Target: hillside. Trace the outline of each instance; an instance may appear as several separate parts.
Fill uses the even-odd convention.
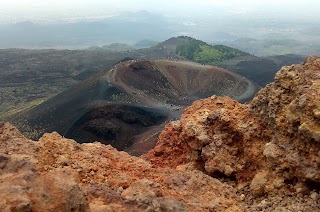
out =
[[[0,121],[9,116],[24,110],[27,110],[43,102],[49,98],[102,71],[109,69],[116,63],[124,58],[145,59],[169,58],[188,59],[176,54],[176,48],[189,42],[190,38],[186,37],[173,37],[153,47],[120,52],[107,50],[101,47],[95,48],[88,50],[37,50],[15,49],[0,49],[0,68]],[[235,72],[263,86],[272,81],[275,73],[279,70],[281,66],[301,62],[304,56],[284,55],[280,56],[266,57],[262,58],[251,56],[241,56],[219,62],[219,66]]]
[[[180,36],[178,37],[171,38],[157,45],[156,48],[159,48],[167,52],[174,52],[179,56],[185,59],[205,64],[212,64],[217,65],[239,74],[263,86],[273,81],[275,73],[283,66],[300,63],[304,60],[306,56],[290,54],[269,56],[267,57],[258,57],[242,51],[222,45],[210,45],[205,42],[185,36]]]
[[[294,55],[278,55],[267,57],[245,56],[234,58],[223,62],[218,65],[222,67],[232,71],[241,75],[257,83],[262,86],[264,86],[272,82],[277,71],[283,66],[293,64],[297,64],[301,62],[305,59],[305,56],[298,55]]]
[[[102,71],[110,68],[116,63],[126,57],[141,59],[175,57],[174,53],[167,52],[161,49],[149,48],[131,51],[123,51],[119,52],[106,50],[51,50],[4,49],[0,49],[0,120],[7,116],[32,107],[84,80]]]
[[[164,59],[158,60],[128,60],[118,63],[110,69],[102,72],[53,97],[33,108],[11,116],[7,119],[16,125],[24,134],[33,139],[37,139],[45,132],[56,131],[65,137],[72,138],[79,142],[98,141],[107,144],[111,144],[119,150],[135,151],[135,154],[140,154],[152,148],[165,122],[178,119],[183,109],[194,101],[214,95],[229,96],[242,102],[249,101],[258,90],[256,84],[243,77],[218,67],[198,64],[194,62]],[[137,145],[141,145],[134,148],[131,145]]]
[[[0,207],[5,211],[32,211],[39,212],[48,210],[57,211],[79,211],[83,212],[116,211],[169,211],[173,212],[200,211],[320,211],[320,138],[319,134],[320,124],[320,57],[309,57],[303,64],[283,67],[276,75],[275,81],[259,91],[252,101],[246,104],[242,104],[228,97],[215,96],[195,102],[183,112],[180,120],[167,124],[161,135],[155,148],[141,157],[135,157],[97,142],[93,143],[79,144],[56,133],[47,133],[36,142],[27,139],[14,127],[7,123],[0,123]]]
[[[176,53],[179,55],[196,62],[210,64],[217,64],[226,60],[227,60],[242,56],[249,56],[249,54],[245,52],[243,52],[237,49],[222,45],[210,45],[202,41],[189,37],[179,37],[185,40],[186,41],[182,44],[177,45],[176,49]]]
[[[320,80],[320,57],[309,57],[301,64],[283,67],[275,76],[275,81],[259,91],[251,102],[247,104],[241,104],[227,97],[213,97],[197,101],[185,110],[179,121],[168,124],[161,134],[155,148],[143,157],[157,167],[166,167],[179,168],[184,167],[188,170],[200,170],[212,177],[220,179],[225,182],[231,182],[238,189],[238,193],[246,207],[246,211],[299,211],[319,210],[320,160],[319,156],[320,146],[319,126],[320,96],[319,90]]]

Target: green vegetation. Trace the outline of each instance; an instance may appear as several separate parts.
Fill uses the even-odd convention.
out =
[[[25,102],[18,104],[20,105],[12,106],[12,103],[8,102],[6,107],[12,110],[6,111],[0,110],[0,119],[4,119],[20,112],[25,111],[23,110],[28,110],[46,101],[47,99],[48,98],[45,98],[41,99],[37,99],[30,102]],[[5,104],[4,106],[6,106]],[[14,109],[11,109],[12,108]]]
[[[266,84],[273,81],[275,72],[279,70],[282,65],[289,65],[303,61],[304,57],[292,55],[287,55],[265,58],[260,58],[252,56],[242,57],[236,57],[248,54],[235,49],[220,45],[213,46],[201,41],[186,37],[180,37],[178,38],[171,38],[155,47],[128,51],[111,51],[98,47],[95,51],[93,47],[91,50],[52,50],[48,49],[40,50],[12,49],[0,49],[0,121],[4,120],[8,117],[29,109],[39,104],[43,101],[53,96],[102,71],[111,69],[113,65],[119,62],[133,59],[148,59],[174,57],[172,58],[184,59],[175,53],[177,48],[179,54],[190,60],[217,65],[240,74],[262,85]],[[118,91],[108,90],[108,96],[105,97],[110,99],[112,94],[117,94]],[[319,46],[310,46],[312,48],[320,50]],[[135,101],[124,98],[122,101]],[[119,96],[113,96],[119,99],[123,98]],[[245,44],[249,47],[249,42]]]
[[[210,45],[202,41],[198,40],[188,37],[181,37],[179,38],[183,38],[187,41],[184,44],[178,45],[176,49],[176,53],[190,60],[195,61],[201,63],[213,64],[217,64],[226,60],[242,56],[249,56],[250,54],[241,51],[237,49],[222,45]]]

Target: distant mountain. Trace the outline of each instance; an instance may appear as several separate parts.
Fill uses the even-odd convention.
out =
[[[160,42],[148,39],[144,39],[142,40],[141,40],[135,43],[134,46],[137,48],[148,48],[150,47],[155,46]]]
[[[243,56],[247,56],[251,55],[247,53],[227,46],[221,45],[210,45],[205,42],[189,37],[183,36],[185,37],[179,37],[185,40],[185,42],[176,46],[176,53],[179,55],[184,57],[190,60],[202,63],[211,64],[216,64],[223,61],[237,57]]]
[[[126,51],[128,51],[136,49],[134,46],[128,44],[122,43],[114,43],[107,45],[103,45],[102,47],[96,46],[89,47],[88,50],[94,51],[97,50],[103,51],[103,50],[119,52]]]
[[[311,40],[309,41],[302,41],[294,39],[290,39],[282,36],[277,37],[264,38],[263,39],[245,38],[237,39],[231,42],[225,42],[226,45],[236,48],[254,55],[261,56],[283,55],[292,54],[298,54],[298,55],[302,54],[306,55],[313,54],[320,54],[320,44]]]
[[[274,77],[276,72],[283,66],[300,63],[304,60],[306,56],[300,55],[296,55],[290,54],[292,55],[278,55],[267,57],[246,56],[234,58],[220,63],[220,66],[237,73],[252,80],[262,86],[263,86],[274,81]]]
[[[187,44],[193,38],[185,37],[173,37],[150,48],[136,49],[128,51],[119,50],[115,51],[107,48],[127,48],[119,44],[108,45],[106,49],[99,46],[84,50],[34,50],[12,49],[0,49],[0,119],[6,116],[31,108],[52,96],[57,94],[69,88],[77,83],[90,77],[103,70],[108,69],[119,61],[127,61],[123,58],[132,58],[127,60],[142,59],[173,58],[183,60],[187,60],[186,58],[175,53],[178,46]],[[237,56],[231,59],[227,59],[222,62],[217,62],[220,66],[244,76],[260,85],[264,85],[273,81],[275,72],[283,65],[289,65],[302,62],[305,56],[293,55],[285,55],[269,57],[258,57],[250,55],[248,56]],[[231,48],[225,48],[232,53],[237,51]],[[200,44],[206,44],[203,41],[199,41]]]
[[[124,43],[112,43],[107,45],[99,46],[92,46],[88,48],[87,49],[91,51],[97,51],[95,50],[103,51],[107,50],[108,51],[122,52],[123,51],[131,51],[136,49],[147,48],[157,45],[159,43],[156,41],[151,40],[147,39],[145,39],[138,42],[133,45],[128,44]]]
[[[154,47],[159,48],[166,49],[169,51],[174,51],[178,55],[186,59],[201,63],[218,65],[220,63],[226,60],[232,59],[238,57],[246,56],[250,56],[250,54],[224,45],[211,45],[203,41],[195,39],[191,37],[185,36],[180,36],[178,37],[174,37],[167,40]]]
[[[170,37],[184,35],[204,40],[210,45],[222,44],[258,56],[266,56],[286,54],[301,54],[305,55],[314,54],[320,54],[320,46],[319,41],[320,27],[313,21],[292,20],[268,19],[261,15],[250,17],[244,17],[240,18],[238,14],[231,15],[221,11],[205,11],[199,17],[196,13],[189,16],[182,16],[174,13],[160,14],[143,10],[142,11],[132,12],[128,11],[106,16],[94,16],[66,18],[58,21],[51,20],[51,22],[33,22],[27,21],[14,24],[6,25],[0,23],[0,48],[43,48],[66,49],[80,49],[87,48],[91,46],[98,46],[107,45],[113,43],[125,43],[133,45],[143,39],[159,41],[162,41]],[[138,45],[137,48],[146,48],[156,45],[156,43],[145,45]]]
[[[155,47],[155,48],[166,49],[171,51],[176,52],[176,50],[177,46],[188,43],[187,37],[181,36],[177,37],[172,37],[162,42],[158,43]]]
[[[264,86],[274,80],[274,75],[282,66],[300,63],[304,60],[306,56],[302,55],[289,54],[277,55],[266,57],[258,57],[237,49],[222,45],[210,45],[203,41],[185,36],[180,36],[178,37],[174,37],[158,44],[155,48],[159,48],[169,52],[175,52],[179,56],[186,59],[205,64],[215,64],[237,73],[250,79],[262,86]],[[255,42],[255,39],[251,39],[243,39],[244,42]]]
[[[124,43],[133,44],[144,38],[152,40],[163,40],[176,34],[176,30],[170,26],[168,19],[160,15],[144,11],[140,11],[133,13],[129,12],[120,14],[120,15],[100,20],[69,23],[41,24],[35,24],[31,22],[25,22],[4,26],[0,26],[0,48],[85,48],[89,46],[99,46],[114,43]]]

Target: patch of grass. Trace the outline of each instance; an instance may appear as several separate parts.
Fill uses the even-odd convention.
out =
[[[200,63],[213,64],[217,64],[226,60],[242,56],[249,56],[250,54],[227,46],[221,45],[210,45],[202,41],[198,40],[188,37],[183,37],[187,40],[184,44],[178,45],[176,49],[176,53],[190,60],[195,61]]]
[[[16,107],[15,107],[7,112],[0,114],[0,119],[5,119],[9,117],[19,113],[30,109],[46,101],[47,99],[48,98],[44,98],[42,99],[37,99],[30,102],[27,102],[23,104]]]

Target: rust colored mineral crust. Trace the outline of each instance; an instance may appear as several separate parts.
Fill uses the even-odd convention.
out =
[[[195,102],[185,110],[180,120],[168,124],[163,131],[155,148],[141,157],[135,157],[100,143],[79,144],[54,132],[46,134],[37,142],[27,139],[13,126],[8,123],[0,123],[0,211],[99,211],[247,211],[319,211],[320,163],[320,57],[309,57],[304,64],[283,67],[276,75],[275,82],[268,85],[260,91],[252,101],[247,104],[241,104],[231,98],[214,96]]]
[[[119,152],[115,148],[98,143],[79,144],[72,140],[64,138],[56,133],[46,134],[37,142],[26,139],[16,128],[7,123],[0,123],[0,211],[34,211],[38,212],[49,211],[59,211],[63,212],[70,211],[90,211],[94,212],[117,211],[233,211],[243,211],[244,207],[236,193],[236,189],[199,171],[181,171],[169,168],[163,168],[155,167],[143,159],[129,155],[124,152]]]
[[[195,102],[185,110],[180,120],[166,126],[161,135],[155,148],[142,157],[159,167],[176,167],[189,170],[198,169],[211,176],[235,179],[238,185],[249,184],[251,192],[255,195],[260,196],[264,194],[285,190],[290,184],[296,191],[305,190],[310,186],[315,189],[319,189],[320,181],[320,57],[310,57],[302,64],[284,67],[276,74],[275,81],[258,92],[253,100],[246,104],[241,104],[228,97],[213,97]]]

